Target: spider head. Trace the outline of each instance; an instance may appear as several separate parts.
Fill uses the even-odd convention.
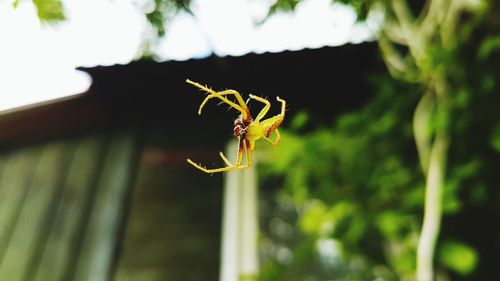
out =
[[[245,120],[242,117],[242,115],[240,115],[235,119],[234,123],[234,127],[233,132],[234,136],[239,137],[245,137],[246,132],[246,128],[253,122],[253,119],[250,117]]]
[[[245,129],[242,127],[238,125],[234,127],[233,132],[234,136],[238,137],[239,136],[244,136],[245,132]]]

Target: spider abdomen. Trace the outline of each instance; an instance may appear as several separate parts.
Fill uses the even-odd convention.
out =
[[[260,123],[263,128],[264,132],[262,133],[267,137],[269,137],[281,124],[283,120],[284,119],[279,117],[281,116],[275,116],[270,118],[269,118]]]

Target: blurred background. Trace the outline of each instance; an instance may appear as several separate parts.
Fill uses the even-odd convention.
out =
[[[494,0],[276,0],[90,0],[15,0],[0,2],[0,280],[177,280],[319,280],[497,280],[500,276],[499,182],[500,142],[499,87],[500,5]],[[250,93],[264,97],[273,103],[268,116],[280,113],[276,95],[287,101],[287,113],[280,130],[283,139],[277,148],[258,142],[253,169],[211,175],[202,173],[186,163],[186,157],[214,169],[223,165],[217,154],[223,149],[234,155],[232,128],[237,112],[209,103],[200,117],[196,114],[204,94],[184,82],[188,78],[217,90],[236,89],[246,98]],[[250,104],[253,115],[259,112],[260,104]]]

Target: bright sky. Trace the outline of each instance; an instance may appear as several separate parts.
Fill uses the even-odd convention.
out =
[[[64,0],[68,21],[55,25],[40,25],[31,1],[21,1],[16,10],[12,6],[12,1],[0,1],[0,111],[84,92],[90,86],[91,80],[86,74],[74,69],[79,66],[126,64],[137,56],[144,35],[147,31],[147,24],[140,10],[149,0],[116,0],[112,1],[96,0]],[[162,60],[182,60],[205,57],[213,53],[220,56],[231,55],[243,55],[250,52],[257,53],[341,45],[349,42],[358,43],[369,39],[381,20],[380,16],[373,16],[364,24],[356,24],[354,11],[340,4],[331,5],[331,0],[306,0],[299,4],[295,13],[283,13],[277,14],[261,25],[255,25],[265,14],[270,3],[265,0],[192,0],[192,9],[196,17],[183,13],[177,15],[167,28],[167,33],[155,50]]]

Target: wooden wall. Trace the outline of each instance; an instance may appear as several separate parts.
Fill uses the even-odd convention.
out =
[[[189,155],[201,161],[218,162],[216,151],[204,153],[195,153],[195,150],[184,150],[182,141],[189,134],[181,134],[174,138],[161,127],[153,127],[144,134],[141,157],[137,179],[134,185],[133,197],[120,251],[117,256],[116,272],[114,280],[121,281],[203,281],[218,280],[220,253],[220,238],[223,188],[221,175],[209,175],[201,173],[187,164],[185,159]]]
[[[133,137],[130,133],[117,132],[75,138],[54,140],[35,145],[6,149],[0,155],[0,280],[25,281],[107,280],[111,275],[114,254],[123,220],[123,212],[134,169],[135,142]]]
[[[182,281],[218,280],[221,203],[221,196],[222,186],[216,181],[208,180],[205,185],[200,177],[183,168],[174,168],[167,171],[152,167],[142,167],[139,172],[139,176],[123,242],[123,248],[118,260],[115,280],[124,281]]]

